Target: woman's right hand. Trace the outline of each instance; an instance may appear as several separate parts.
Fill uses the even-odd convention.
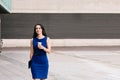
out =
[[[41,42],[38,42],[38,47],[40,50],[42,46]]]

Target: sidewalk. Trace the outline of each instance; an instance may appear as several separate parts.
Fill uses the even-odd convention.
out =
[[[120,80],[120,52],[119,47],[71,47],[67,48],[63,47],[59,48],[53,48],[53,50],[51,54],[48,54],[48,56],[50,63],[49,75],[48,80]],[[1,61],[0,68],[0,80],[32,80],[30,71],[27,67],[27,62],[29,59],[29,49],[27,48],[4,48],[0,56],[0,63]]]
[[[28,69],[28,66],[27,66],[29,58],[29,49],[27,48],[4,48],[1,54],[0,55],[0,63],[1,61],[0,66],[0,80],[32,80],[30,69]],[[48,77],[50,78],[47,80],[56,80],[53,74],[50,72]]]

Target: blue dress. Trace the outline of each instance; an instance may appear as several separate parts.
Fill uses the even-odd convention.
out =
[[[48,62],[47,53],[43,50],[38,48],[38,42],[41,42],[43,46],[47,48],[47,36],[45,36],[45,37],[41,39],[35,38],[33,38],[33,47],[34,51],[31,61],[31,71],[33,79],[46,79],[48,74],[49,63]]]

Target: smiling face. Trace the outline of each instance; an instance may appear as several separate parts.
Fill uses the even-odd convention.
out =
[[[34,29],[33,38],[39,37],[37,36],[40,35],[47,36],[47,35],[44,28],[42,24],[37,24],[34,26]]]
[[[39,34],[37,35],[42,34],[42,29],[40,25],[36,25],[36,33]]]

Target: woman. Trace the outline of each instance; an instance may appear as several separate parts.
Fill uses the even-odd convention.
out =
[[[32,40],[30,42],[30,53],[31,67],[31,71],[33,79],[34,80],[43,80],[47,79],[48,73],[49,64],[48,62],[47,53],[50,53],[51,52],[51,48],[50,39],[51,38],[47,37],[47,35],[43,26],[44,25],[38,24],[37,23],[34,27],[34,32]]]

